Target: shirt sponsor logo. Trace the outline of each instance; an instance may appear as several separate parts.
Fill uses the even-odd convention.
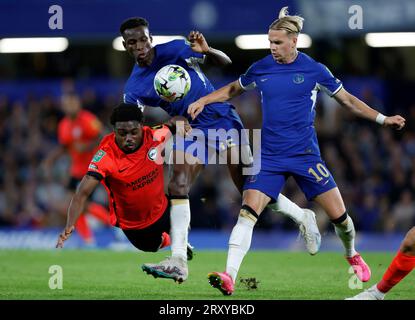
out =
[[[131,182],[126,183],[126,187],[130,188],[134,191],[139,189],[155,181],[158,176],[158,167],[147,174]]]
[[[296,84],[300,84],[304,82],[304,75],[302,74],[295,74],[293,77],[293,82]]]
[[[92,160],[92,162],[99,162],[106,154],[107,153],[102,150],[98,150],[94,156]]]
[[[152,161],[154,161],[156,159],[158,152],[156,148],[152,148],[148,151],[148,155],[147,153],[149,159]]]

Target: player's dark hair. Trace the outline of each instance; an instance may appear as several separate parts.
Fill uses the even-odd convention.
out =
[[[149,28],[149,23],[145,18],[139,17],[131,17],[133,18],[129,18],[122,23],[120,27],[120,33],[123,34],[125,30],[134,28],[142,26]]]
[[[137,122],[141,123],[143,122],[143,114],[141,110],[137,105],[125,103],[121,103],[115,108],[114,108],[112,113],[110,117],[110,121],[111,125],[115,126],[115,123],[118,122],[139,121]]]

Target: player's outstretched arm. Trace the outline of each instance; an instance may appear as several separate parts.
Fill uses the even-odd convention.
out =
[[[384,115],[368,106],[368,105],[359,99],[342,88],[334,96],[337,102],[349,110],[354,114],[358,116],[378,123],[381,125],[399,130],[401,130],[405,125],[405,118],[399,115],[391,116],[389,117]]]
[[[231,59],[223,52],[219,50],[213,48],[209,46],[205,38],[201,32],[197,31],[190,31],[188,38],[191,47],[193,51],[206,55],[209,59],[213,61],[213,63],[219,65],[224,66],[228,65],[232,63]]]
[[[237,96],[241,95],[244,91],[241,86],[238,79],[221,88],[203,97],[189,105],[188,109],[188,113],[194,120],[203,110],[205,105],[216,102],[222,102],[227,101]]]
[[[71,201],[68,210],[67,221],[66,226],[59,236],[56,246],[56,248],[62,248],[64,243],[70,236],[75,228],[75,224],[80,215],[85,208],[85,204],[87,200],[99,183],[98,179],[88,175],[85,175],[82,180],[78,187],[76,192]]]

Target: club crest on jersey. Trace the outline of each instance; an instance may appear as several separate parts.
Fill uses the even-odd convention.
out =
[[[155,160],[157,156],[158,152],[157,148],[151,148],[148,152],[147,157],[148,155],[148,157],[151,161],[155,161]]]
[[[293,77],[293,82],[296,84],[300,84],[304,82],[304,75],[302,74],[295,74]]]
[[[98,150],[94,156],[92,160],[92,162],[99,162],[106,154],[107,153],[102,150]]]

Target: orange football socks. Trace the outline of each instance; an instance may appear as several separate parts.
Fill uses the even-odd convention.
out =
[[[399,251],[389,266],[382,279],[377,285],[378,290],[382,292],[382,293],[386,293],[394,287],[398,283],[415,268],[415,256],[408,255]]]

